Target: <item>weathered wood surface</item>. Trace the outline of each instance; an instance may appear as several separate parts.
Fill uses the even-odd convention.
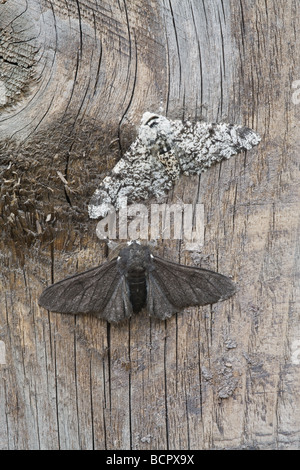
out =
[[[297,0],[266,2],[262,0],[161,0],[157,1],[35,0],[9,0],[0,3],[0,67],[1,223],[0,382],[0,449],[223,449],[231,448],[300,449],[299,215],[299,147],[300,105],[299,92],[300,6]],[[210,308],[189,309],[165,322],[152,321],[142,314],[119,326],[110,326],[96,318],[64,316],[39,309],[36,300],[45,286],[60,278],[103,262],[107,253],[95,234],[95,221],[88,221],[87,203],[98,182],[131,143],[142,113],[160,110],[169,117],[228,121],[250,126],[263,136],[259,148],[220,164],[198,178],[181,178],[169,200],[181,198],[187,203],[198,201],[205,204],[205,243],[201,265],[232,276],[240,287],[236,297]],[[171,259],[192,263],[177,243],[161,245],[159,253]],[[56,172],[60,171],[69,182],[66,186]]]

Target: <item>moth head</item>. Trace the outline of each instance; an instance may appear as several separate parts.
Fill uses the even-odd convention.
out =
[[[152,121],[158,120],[156,119],[160,116],[154,113],[149,112],[145,112],[142,117],[141,121],[141,125],[149,125],[151,124],[151,120]]]
[[[152,152],[159,152],[161,148],[171,148],[173,144],[174,138],[174,131],[172,127],[172,123],[166,117],[152,113],[146,112],[148,113],[144,113],[139,130],[139,140],[146,148]]]
[[[144,273],[148,269],[152,261],[151,254],[149,247],[141,244],[135,241],[129,243],[126,247],[121,250],[118,257],[118,262],[119,268],[123,274],[135,272],[136,274],[140,273]]]

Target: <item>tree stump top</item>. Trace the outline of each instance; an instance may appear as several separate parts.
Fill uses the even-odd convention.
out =
[[[289,449],[299,449],[299,383],[300,345],[299,318],[299,170],[300,72],[298,63],[300,14],[298,2],[280,0],[276,2],[219,0],[200,1],[109,1],[10,0],[0,2],[0,232],[0,449]],[[89,315],[77,317],[52,313],[39,308],[37,301],[43,289],[55,281],[103,262],[108,254],[105,245],[96,238],[96,222],[88,218],[87,204],[96,187],[133,142],[141,117],[145,111],[163,114],[172,119],[191,119],[247,125],[260,133],[262,140],[260,146],[213,167],[200,177],[181,177],[167,201],[205,204],[205,244],[198,258],[189,256],[175,240],[158,244],[157,252],[168,259],[215,270],[233,277],[239,292],[229,301],[202,308],[190,308],[164,322],[152,321],[144,312],[123,325],[110,325]]]

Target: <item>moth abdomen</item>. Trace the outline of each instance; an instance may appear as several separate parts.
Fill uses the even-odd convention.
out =
[[[147,296],[147,287],[146,278],[144,273],[137,273],[131,272],[127,274],[127,280],[129,288],[130,296],[129,296],[132,307],[134,313],[138,313],[146,306]]]

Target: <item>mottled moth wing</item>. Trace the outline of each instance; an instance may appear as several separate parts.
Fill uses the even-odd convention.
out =
[[[148,285],[147,306],[149,315],[162,319],[169,318],[175,313],[189,306],[201,306],[214,303],[218,301],[227,299],[235,293],[236,289],[234,283],[227,277],[215,272],[204,269],[180,265],[163,259],[158,257],[153,257],[153,269],[149,271]]]
[[[128,286],[125,276],[120,274],[117,264],[117,260],[115,259],[98,267],[89,270],[82,273],[71,276],[50,286],[44,291],[39,299],[39,305],[48,310],[55,312],[76,314],[85,313],[91,313],[110,322],[117,322],[129,317],[132,315],[132,306],[129,297]]]

